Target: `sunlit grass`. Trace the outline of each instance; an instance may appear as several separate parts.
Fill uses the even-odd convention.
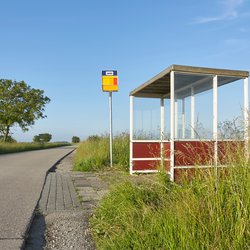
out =
[[[103,135],[101,136],[90,136],[87,140],[82,142],[79,146],[76,153],[74,161],[74,170],[81,171],[93,171],[108,168],[110,165],[110,153],[109,135]],[[113,142],[113,162],[114,166],[118,167],[121,169],[128,170],[129,166],[129,137],[127,133],[123,133],[118,135],[114,137]]]
[[[113,188],[109,195],[104,198],[91,220],[91,226],[93,235],[98,249],[216,249],[250,249],[250,226],[249,222],[250,216],[250,171],[249,164],[241,150],[235,150],[230,152],[231,156],[227,167],[221,168],[216,172],[214,167],[206,170],[197,170],[195,178],[191,180],[184,177],[179,184],[172,183],[168,180],[168,176],[164,173],[149,176],[146,180],[141,182],[125,181]]]
[[[135,176],[131,178],[120,175],[119,181],[113,181],[115,185],[107,196],[102,201],[92,217],[90,224],[94,240],[98,249],[218,249],[250,249],[250,169],[249,161],[246,159],[240,143],[232,147],[225,147],[220,158],[223,165],[227,162],[227,166],[217,170],[211,164],[209,169],[196,170],[192,179],[185,175],[178,183],[170,182],[165,172],[146,176]],[[75,160],[75,170],[92,171],[109,169],[107,176],[111,179],[117,179],[117,173],[109,168],[109,136],[94,136],[79,145]],[[128,170],[129,160],[129,139],[127,134],[121,134],[114,139],[114,164],[124,170]]]

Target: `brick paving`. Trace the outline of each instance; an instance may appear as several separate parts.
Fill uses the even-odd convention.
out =
[[[56,211],[71,210],[79,209],[81,206],[76,194],[75,190],[71,177],[69,173],[52,172],[48,174],[47,178],[39,203],[39,211],[45,214],[51,213]]]

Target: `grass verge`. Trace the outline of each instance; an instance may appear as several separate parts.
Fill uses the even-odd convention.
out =
[[[141,182],[136,182],[126,181],[116,186],[102,202],[91,219],[91,226],[93,235],[98,249],[200,249],[250,249],[250,227],[249,223],[250,197],[250,178],[249,165],[243,163],[236,166],[230,166],[225,170],[219,171],[218,176],[214,176],[214,171],[200,172],[200,178],[196,177],[192,182],[183,182],[181,186],[170,182],[165,174],[154,175]]]
[[[109,149],[109,135],[103,135],[101,136],[91,136],[85,141],[80,144],[75,155],[74,162],[74,171],[93,171],[106,169],[110,166]],[[118,168],[126,171],[129,167],[129,135],[125,132],[114,137],[113,142],[113,164]]]
[[[178,184],[170,182],[166,174],[162,173],[155,175],[129,177],[107,168],[109,164],[109,138],[105,136],[94,136],[82,143],[77,150],[75,161],[75,170],[86,171],[100,170],[101,175],[114,185],[109,194],[103,199],[90,220],[90,225],[97,249],[198,249],[250,249],[250,165],[241,152],[225,152],[225,160],[230,163],[226,168],[222,168],[217,172],[214,168],[195,171],[195,178],[186,182],[185,178]],[[128,157],[129,147],[127,135],[121,135],[116,138],[115,148],[116,156],[116,165],[123,164],[120,169],[126,170],[128,166]]]
[[[71,145],[70,143],[62,142],[55,142],[51,143],[0,143],[0,154],[12,153],[19,152],[35,150],[52,148],[56,147],[67,146]]]

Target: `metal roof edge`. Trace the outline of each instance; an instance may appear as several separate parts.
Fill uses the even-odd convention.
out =
[[[140,91],[154,82],[170,73],[172,71],[187,73],[206,74],[216,75],[223,76],[228,76],[244,78],[249,77],[249,71],[241,70],[232,70],[228,69],[210,68],[206,67],[190,66],[172,64],[167,68],[156,75],[147,81],[143,84],[140,85],[129,93],[130,96],[134,96]]]
[[[134,95],[142,89],[149,85],[153,82],[163,77],[169,73],[173,70],[173,66],[175,65],[172,65],[170,66],[153,77],[138,87],[131,91],[129,95],[132,96]]]
[[[173,67],[173,71],[178,71],[191,73],[210,74],[214,74],[226,76],[235,76],[244,78],[245,77],[249,77],[249,71],[243,70],[234,70],[228,69],[214,68],[204,67],[192,66],[178,65],[174,64]]]

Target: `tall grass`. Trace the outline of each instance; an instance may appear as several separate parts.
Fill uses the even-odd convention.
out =
[[[196,171],[196,177],[191,181],[187,181],[183,179],[180,185],[169,182],[167,177],[163,172],[156,176],[150,176],[147,180],[137,184],[127,181],[115,187],[97,209],[91,220],[91,225],[94,238],[98,249],[200,249],[250,249],[250,173],[249,162],[241,155],[230,162],[227,168],[223,168],[217,172],[212,169],[205,171]],[[230,154],[236,154],[234,151]]]
[[[27,151],[43,149],[58,147],[63,146],[69,146],[70,144],[71,143],[63,142],[55,142],[51,143],[0,143],[0,154],[10,153]]]
[[[74,170],[79,171],[93,171],[97,170],[104,169],[110,166],[110,152],[109,135],[103,135],[101,136],[90,136],[87,140],[82,142],[79,146],[76,153],[74,161]],[[128,170],[129,166],[129,135],[125,132],[114,137],[113,142],[113,164],[118,167],[124,170]]]

